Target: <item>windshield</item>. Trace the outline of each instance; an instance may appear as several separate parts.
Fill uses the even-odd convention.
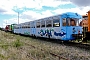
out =
[[[74,18],[70,18],[66,21],[68,21],[68,26],[79,26],[81,21],[83,20],[75,18]]]
[[[82,26],[79,24],[83,24],[81,23],[82,21],[82,19],[72,18],[66,18],[68,19],[65,18],[64,17],[62,22],[64,23],[61,25],[66,26]]]

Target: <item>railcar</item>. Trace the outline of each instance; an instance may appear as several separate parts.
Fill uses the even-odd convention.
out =
[[[6,25],[5,30],[6,32],[10,31],[10,25]]]
[[[15,25],[17,24],[13,24],[9,25],[6,25],[5,30],[5,31],[9,32],[13,32],[14,30],[14,25]]]
[[[17,24],[11,24],[10,27],[10,32],[12,32],[13,34],[14,30],[14,26]]]
[[[58,39],[66,41],[73,40],[77,39],[82,38],[82,26],[80,26],[80,22],[82,21],[82,16],[77,13],[69,12],[68,12],[58,15],[48,17],[36,20],[23,23],[15,25],[14,32],[14,33],[18,33],[21,34],[34,36],[39,37],[49,38],[54,39]]]
[[[21,26],[20,25],[22,24],[18,24],[14,26],[14,33],[18,33],[17,34],[21,33]]]
[[[88,15],[82,15],[82,22],[80,22],[80,25],[83,27],[88,27]]]
[[[86,17],[85,18],[87,22],[86,25],[87,26],[82,29],[84,29],[83,33],[84,31],[84,36],[83,41],[86,41],[87,43],[87,40],[90,40],[90,35],[89,37],[90,33],[90,10],[86,13],[89,13],[85,16],[82,17]]]

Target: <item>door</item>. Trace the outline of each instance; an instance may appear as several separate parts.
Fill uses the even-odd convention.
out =
[[[60,35],[61,39],[62,40],[66,40],[67,38],[67,24],[68,26],[67,22],[67,18],[62,16],[61,17],[60,19],[62,20],[60,20],[61,24],[60,29],[61,37]]]
[[[33,22],[33,26],[32,31],[34,36],[36,32],[36,26],[35,28],[36,25],[34,20]]]

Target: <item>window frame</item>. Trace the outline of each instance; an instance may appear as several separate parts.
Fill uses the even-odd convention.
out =
[[[52,20],[48,19],[47,21],[46,19],[46,27],[52,27]],[[47,23],[48,23],[48,24],[47,25]]]
[[[62,26],[67,26],[67,18],[62,18]],[[64,20],[65,20],[65,21],[64,22]]]
[[[30,28],[30,22],[28,22],[28,28]]]
[[[41,25],[40,21],[37,21],[36,24],[36,28],[40,28],[40,23]],[[37,25],[37,23],[38,23],[38,24]]]
[[[60,19],[53,19],[53,27],[60,27],[60,23]],[[55,26],[55,23],[59,25],[59,26]],[[57,20],[57,21],[56,22],[56,20]]]
[[[41,20],[41,28],[45,27],[45,20]]]

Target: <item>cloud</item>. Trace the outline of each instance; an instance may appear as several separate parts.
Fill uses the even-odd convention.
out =
[[[12,10],[8,10],[2,14],[9,15],[17,15],[17,12],[16,12]]]
[[[69,1],[67,2],[63,1],[51,0],[41,0],[41,3],[39,3],[43,6],[56,7],[60,6],[59,5],[67,4],[71,3]]]
[[[76,5],[81,6],[85,6],[83,7],[87,6],[90,6],[90,0],[69,0]]]
[[[54,15],[53,14],[50,10],[47,10],[43,12],[39,13],[38,13],[34,11],[29,11],[31,10],[23,12],[20,16],[22,19],[29,19],[34,20],[47,17],[50,16]]]
[[[12,18],[10,19],[6,20],[8,19],[3,20],[3,27],[5,28],[6,25],[14,24],[18,24],[18,18]],[[19,23],[23,23],[31,20],[28,19],[25,19],[19,18]]]
[[[34,20],[47,17],[57,14],[61,14],[67,12],[76,12],[80,14],[86,14],[86,13],[89,9],[90,8],[89,5],[90,7],[89,0],[1,0],[3,1],[0,0],[0,14],[1,12],[6,15],[7,14],[17,15],[17,12],[14,11],[18,11],[21,10],[25,12],[20,13],[19,16],[20,16],[19,19],[20,23],[21,23]],[[67,9],[62,9],[59,7],[57,6],[64,5],[65,4],[74,4],[78,6],[79,7]],[[14,17],[15,18],[11,18],[7,20],[5,19],[4,20],[3,22],[5,23],[3,24],[5,27],[6,23],[6,20],[7,22],[7,24],[18,23],[18,19]],[[47,10],[42,12],[41,10],[43,6],[53,7],[51,8],[56,7],[58,8],[54,10],[53,11],[48,9]],[[32,10],[28,10],[26,9],[26,10],[22,8],[32,8],[33,8],[37,10],[37,9],[41,11],[39,12],[37,12]]]
[[[0,9],[0,13],[3,14],[11,14],[16,15],[16,12],[11,9],[9,9],[3,6],[1,6]]]
[[[53,13],[50,13],[52,12],[48,10],[40,13],[38,13],[34,11],[26,11],[20,14],[19,15],[19,23],[24,23],[25,22],[32,21],[43,18],[48,17],[53,15]],[[18,17],[16,18],[11,18],[7,20],[8,19],[4,19],[3,22],[3,27],[7,26],[5,25],[16,23],[17,25],[18,21]]]
[[[60,1],[65,1],[63,2],[67,1],[72,3],[80,7],[83,7],[90,6],[90,0],[57,0]]]
[[[1,8],[0,9],[0,13],[6,12],[7,11]]]
[[[65,4],[69,4],[71,2],[64,2],[66,1],[62,2],[64,1],[59,1],[59,2],[55,0],[3,0],[1,1],[0,2],[0,7],[4,7],[8,9],[12,9],[16,6],[18,8],[24,8],[22,7],[32,8],[39,9],[43,7],[41,6],[45,6],[56,7],[59,5]]]
[[[4,12],[1,14],[12,14],[16,15],[17,13],[13,10],[19,11],[21,9],[25,8],[29,8],[40,9],[38,10],[42,9],[43,6],[55,7],[59,7],[57,6],[64,4],[69,4],[71,2],[65,2],[59,1],[59,2],[55,0],[47,0],[49,1],[45,0],[4,0],[0,1],[0,12]]]
[[[78,8],[79,7],[74,8],[62,9],[60,8],[53,11],[53,12],[57,14],[61,14],[67,12],[73,12],[78,13],[82,15],[86,14],[90,8],[90,7],[86,6],[88,7],[83,7],[82,9]]]
[[[53,10],[47,10],[42,12],[38,12],[30,10],[24,12],[19,14],[19,23],[28,22],[28,21],[32,21],[43,18],[55,15],[61,14],[67,12],[76,12],[82,15],[86,14],[86,13],[90,7],[85,7],[85,8],[81,10],[82,9],[77,8],[65,9],[59,9],[61,8],[51,11]],[[6,25],[6,21],[7,21],[7,25],[8,24],[18,23],[18,17],[16,18],[12,18],[7,20],[5,18],[4,23],[4,27]],[[54,13],[56,14],[53,14]]]

